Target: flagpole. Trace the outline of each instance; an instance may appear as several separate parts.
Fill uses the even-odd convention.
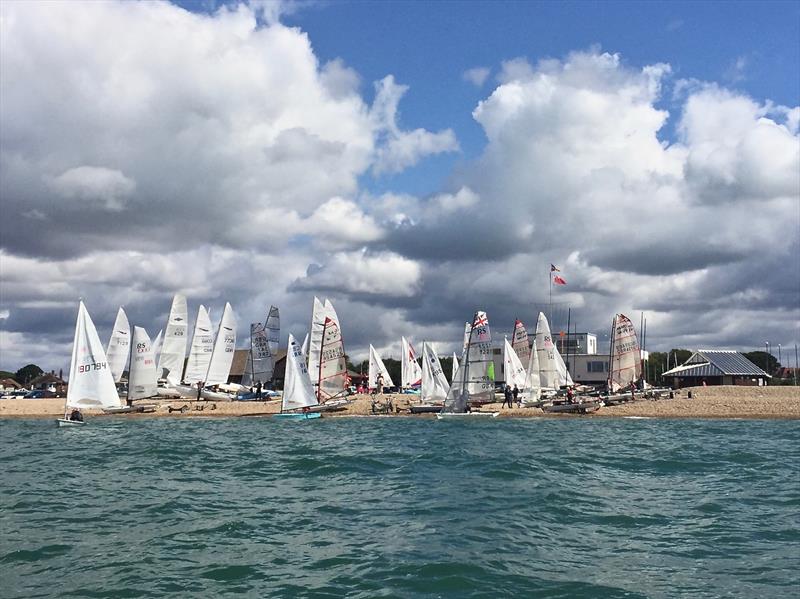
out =
[[[551,264],[548,272],[549,284],[549,316],[550,326],[553,326],[552,317],[552,283],[553,279],[552,270],[552,266]]]

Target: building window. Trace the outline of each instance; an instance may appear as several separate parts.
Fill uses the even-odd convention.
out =
[[[608,372],[608,363],[604,361],[591,361],[587,362],[587,372],[597,373]]]

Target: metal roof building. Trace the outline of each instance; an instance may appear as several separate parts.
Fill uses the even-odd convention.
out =
[[[709,385],[763,385],[770,376],[740,353],[732,350],[700,350],[694,352],[684,364],[663,373],[663,377],[672,377],[677,387],[695,385],[705,383]]]

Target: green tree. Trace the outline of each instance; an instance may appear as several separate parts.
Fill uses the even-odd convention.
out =
[[[767,373],[771,375],[775,373],[781,366],[776,357],[765,351],[754,351],[752,352],[742,353],[745,357]]]
[[[42,369],[36,365],[32,364],[28,364],[17,371],[14,376],[15,380],[21,384],[25,385],[29,382],[43,373]]]

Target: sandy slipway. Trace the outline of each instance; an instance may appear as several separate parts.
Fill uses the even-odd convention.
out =
[[[605,407],[590,415],[546,414],[538,408],[503,409],[499,403],[482,406],[481,411],[498,411],[501,418],[589,418],[620,417],[677,418],[737,418],[800,419],[800,387],[744,387],[722,386],[718,387],[697,387],[676,392],[675,398],[653,401],[645,400],[617,406]],[[144,400],[138,403],[157,404],[156,412],[146,414],[106,415],[99,411],[83,410],[88,417],[123,418],[174,417],[178,418],[267,416],[280,411],[280,400],[261,402],[219,402],[186,400],[152,401]],[[41,418],[63,416],[64,399],[25,400],[0,400],[0,418]],[[325,414],[324,418],[372,415],[370,396],[360,395],[343,411]],[[409,417],[405,409],[415,401],[407,396],[391,396],[394,406],[400,409],[400,413],[392,413],[391,417]],[[414,416],[414,418],[432,418],[433,414]],[[688,399],[688,391],[692,391],[692,399]]]

